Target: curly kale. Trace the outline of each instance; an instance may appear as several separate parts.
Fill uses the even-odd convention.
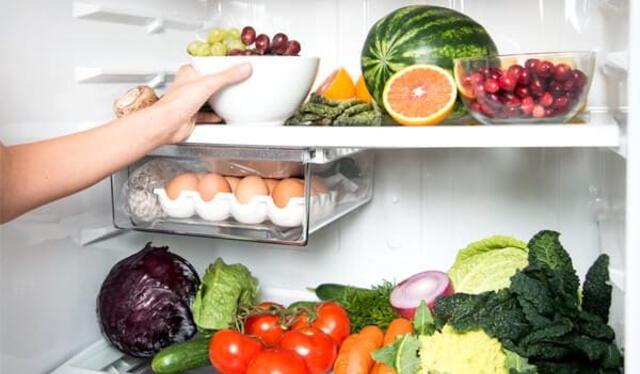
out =
[[[622,365],[621,352],[614,343],[615,333],[608,324],[609,311],[611,303],[611,288],[609,284],[608,257],[602,254],[588,271],[583,288],[582,305],[578,297],[580,284],[570,257],[559,241],[559,233],[551,231],[542,231],[531,239],[528,245],[529,251],[528,266],[516,273],[511,279],[511,287],[495,292],[488,292],[476,295],[458,294],[438,298],[435,307],[436,317],[448,319],[448,323],[461,332],[481,328],[490,335],[500,340],[504,347],[528,359],[542,373],[564,374],[583,373],[619,373]]]

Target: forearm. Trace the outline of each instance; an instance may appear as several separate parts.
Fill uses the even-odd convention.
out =
[[[66,196],[91,186],[120,169],[138,160],[154,149],[168,142],[171,131],[176,125],[177,116],[173,116],[169,110],[160,104],[148,108],[96,128],[79,133],[39,142],[9,147],[5,149],[3,160],[3,170],[0,182],[0,223],[3,223],[47,202]]]

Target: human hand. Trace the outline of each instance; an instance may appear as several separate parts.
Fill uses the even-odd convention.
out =
[[[154,106],[163,107],[171,118],[168,122],[172,127],[167,129],[168,138],[166,142],[170,144],[183,141],[190,135],[196,122],[204,122],[209,123],[220,122],[221,118],[212,113],[199,112],[200,108],[206,103],[210,96],[222,88],[245,79],[251,75],[252,69],[250,64],[246,63],[236,65],[220,73],[208,75],[203,75],[195,71],[191,65],[184,65],[178,70],[174,82],[164,95]]]

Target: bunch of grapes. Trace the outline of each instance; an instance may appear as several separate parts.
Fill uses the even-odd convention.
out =
[[[209,31],[206,42],[198,40],[190,43],[187,48],[188,53],[194,56],[228,56],[251,55],[274,55],[297,56],[301,50],[301,46],[299,42],[295,40],[290,40],[286,34],[282,33],[275,34],[271,40],[266,34],[261,34],[257,35],[255,29],[250,26],[246,26],[241,31],[236,28],[227,29],[215,28]]]

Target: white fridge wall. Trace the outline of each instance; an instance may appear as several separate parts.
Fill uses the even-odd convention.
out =
[[[367,286],[384,278],[398,279],[424,269],[447,269],[457,250],[470,242],[493,234],[510,234],[526,240],[542,227],[562,231],[562,241],[571,252],[581,275],[601,250],[621,258],[621,248],[602,240],[596,218],[602,213],[620,214],[624,207],[625,161],[611,151],[590,149],[549,149],[437,150],[378,151],[374,199],[368,206],[316,233],[307,248],[293,248],[197,238],[133,233],[83,248],[77,242],[83,230],[110,226],[111,212],[108,182],[42,208],[0,228],[0,373],[45,373],[99,337],[94,308],[98,287],[112,264],[143,247],[146,241],[167,245],[193,262],[200,272],[217,256],[247,264],[267,287],[299,290],[329,280]],[[170,29],[150,35],[144,27],[76,19],[72,18],[72,0],[55,1],[34,0],[4,4],[0,21],[3,55],[12,57],[0,59],[0,80],[8,93],[0,103],[0,139],[5,143],[17,143],[71,132],[112,118],[111,102],[134,83],[108,84],[76,84],[76,68],[91,67],[114,71],[170,71],[188,60],[183,48],[197,33]],[[303,42],[304,53],[322,55],[321,79],[339,65],[346,65],[354,77],[358,77],[360,45],[371,23],[398,6],[411,3],[429,3],[453,7],[468,13],[489,28],[503,52],[557,49],[591,49],[616,52],[626,50],[628,0],[568,0],[432,1],[353,0],[319,1],[266,0],[246,1],[156,0],[138,1],[86,1],[134,13],[172,17],[227,26],[250,23],[269,32],[284,31]],[[607,105],[598,73],[589,103],[596,107]],[[622,304],[615,305],[616,327],[621,333]],[[605,232],[618,238],[618,228]]]

